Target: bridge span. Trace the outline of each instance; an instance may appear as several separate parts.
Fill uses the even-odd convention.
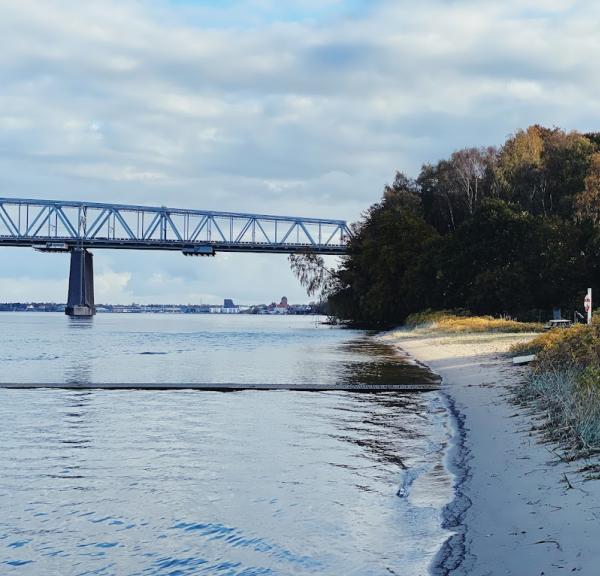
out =
[[[38,251],[71,253],[67,308],[66,314],[76,316],[90,316],[95,314],[92,249],[119,249],[179,251],[187,256],[214,256],[217,252],[290,253],[313,252],[319,254],[344,254],[350,234],[346,221],[340,220],[197,210],[88,202],[9,198],[0,198],[0,246],[32,247]]]

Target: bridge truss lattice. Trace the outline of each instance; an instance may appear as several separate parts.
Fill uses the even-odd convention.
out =
[[[326,219],[196,210],[87,202],[8,198],[0,198],[0,246],[31,246],[38,249],[52,251],[69,251],[75,248],[170,250],[181,251],[185,254],[213,254],[218,251],[289,253],[308,251],[324,254],[344,254],[350,234],[346,221]]]

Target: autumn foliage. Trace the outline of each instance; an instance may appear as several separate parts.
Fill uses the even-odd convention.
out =
[[[547,320],[553,308],[562,307],[564,315],[582,307],[584,291],[590,286],[600,293],[600,136],[537,126],[516,132],[499,148],[465,148],[434,164],[425,164],[415,180],[399,172],[391,185],[385,187],[382,199],[365,211],[361,220],[355,224],[347,255],[339,268],[330,274],[325,293],[336,316],[351,323],[376,326],[395,325],[404,322],[409,315],[421,310],[468,309],[477,315],[508,315],[525,320]]]

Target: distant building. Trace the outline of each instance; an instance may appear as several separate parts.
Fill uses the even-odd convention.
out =
[[[283,296],[280,302],[275,308],[275,313],[280,314],[287,314],[289,311],[290,305],[289,307],[288,301],[286,296]]]
[[[240,314],[240,307],[235,305],[232,299],[224,299],[223,306],[211,306],[209,310],[210,313],[231,314]]]

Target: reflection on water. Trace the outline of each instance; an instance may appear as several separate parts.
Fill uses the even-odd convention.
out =
[[[399,385],[413,383],[439,383],[439,377],[420,366],[391,345],[384,343],[372,336],[359,336],[342,343],[340,349],[346,351],[350,357],[340,368],[340,377],[337,381],[341,383],[364,384],[395,384]]]
[[[221,575],[232,576],[308,574],[375,576],[392,574],[422,576],[446,534],[440,527],[440,510],[451,497],[451,483],[442,462],[450,434],[446,410],[437,392],[414,395],[245,391],[226,394],[190,391],[0,390],[0,574],[121,575]],[[9,315],[0,318],[11,330],[0,355],[6,379],[99,381],[115,379],[159,381],[201,377],[206,381],[360,382],[367,381],[405,382],[433,377],[391,349],[367,338],[364,333],[319,327],[302,319],[246,319],[97,317],[87,324],[57,316]]]
[[[90,329],[93,325],[94,317],[78,316],[66,316],[68,323],[70,329]]]
[[[85,356],[80,358],[73,358],[72,363],[65,366],[65,371],[64,382],[70,384],[90,384],[93,382],[92,375],[92,364],[90,359],[86,359]]]
[[[93,328],[94,317],[67,317],[67,322],[68,330],[75,331],[77,342],[76,346],[65,365],[64,372],[64,382],[71,384],[90,384],[93,382],[92,375],[92,360],[89,354],[86,354],[86,336],[85,331],[91,331]],[[43,331],[43,326],[39,328]]]

